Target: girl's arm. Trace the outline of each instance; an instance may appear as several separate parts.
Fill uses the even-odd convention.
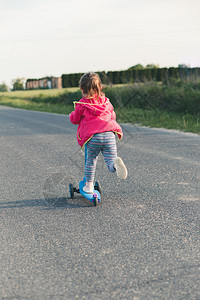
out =
[[[71,112],[71,114],[69,115],[71,123],[75,124],[79,124],[82,117],[82,110],[80,106],[81,105],[76,105],[75,111]]]
[[[115,122],[116,120],[116,114],[113,109],[112,116],[112,118]]]
[[[114,110],[113,105],[110,103],[111,119],[115,121],[116,121],[116,114]]]

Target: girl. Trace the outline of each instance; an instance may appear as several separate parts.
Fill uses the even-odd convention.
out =
[[[70,121],[74,124],[79,124],[77,131],[77,140],[82,149],[85,144],[85,152],[87,159],[85,163],[85,170],[86,184],[83,189],[86,193],[93,193],[93,183],[95,174],[97,158],[100,152],[102,152],[105,161],[110,172],[117,172],[117,176],[121,179],[126,179],[127,175],[127,170],[121,158],[117,156],[117,150],[115,136],[115,132],[120,141],[123,135],[121,127],[116,121],[116,115],[113,109],[113,107],[109,100],[102,92],[102,85],[98,74],[94,73],[86,73],[81,78],[79,84],[83,98],[78,102],[74,102],[75,106],[75,110],[70,115]]]

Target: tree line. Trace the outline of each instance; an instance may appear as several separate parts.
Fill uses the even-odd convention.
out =
[[[174,67],[166,68],[150,67],[142,68],[132,67],[127,70],[119,71],[97,72],[99,75],[103,84],[109,85],[116,84],[124,84],[142,82],[152,81],[161,82],[166,82],[170,80],[187,80],[185,79],[194,80],[200,78],[200,68]],[[72,87],[78,87],[80,78],[84,73],[73,73],[71,74],[62,74],[62,84],[63,88]]]
[[[145,67],[140,64],[138,64],[128,69],[120,71],[112,71],[104,72],[106,71],[97,72],[99,75],[103,84],[105,85],[120,84],[126,84],[151,81],[168,83],[169,81],[178,80],[196,80],[200,78],[200,67],[191,68],[186,65],[180,65],[177,67],[164,68],[160,68],[158,65],[150,64]],[[81,77],[84,73],[73,73],[69,74],[62,74],[62,88],[72,87],[76,87],[79,85],[79,81]],[[25,89],[25,78],[18,78],[12,81],[12,91]],[[8,86],[3,82],[0,85],[0,92],[4,92],[9,90]],[[33,79],[27,79],[27,81],[31,81]]]

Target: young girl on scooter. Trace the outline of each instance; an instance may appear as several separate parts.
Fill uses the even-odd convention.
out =
[[[74,124],[79,124],[77,131],[77,140],[82,149],[85,146],[86,155],[87,159],[85,165],[85,171],[86,183],[83,189],[86,193],[93,193],[93,185],[97,160],[99,153],[102,152],[105,161],[110,172],[116,172],[118,177],[121,179],[126,179],[127,175],[127,169],[121,158],[117,156],[117,148],[116,146],[115,133],[121,141],[123,135],[121,127],[116,121],[116,115],[113,109],[113,107],[109,100],[102,91],[102,83],[97,73],[86,73],[81,78],[79,84],[82,93],[82,97],[79,102],[75,102],[75,110],[70,115],[70,121]]]

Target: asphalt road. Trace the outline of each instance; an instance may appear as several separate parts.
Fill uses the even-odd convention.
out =
[[[200,187],[200,136],[158,129],[152,129],[123,124],[124,140],[118,144],[119,154],[127,165],[129,175],[127,181],[119,181],[115,175],[108,172],[101,156],[98,162],[96,175],[102,184],[103,196],[101,203],[97,208],[78,195],[72,201],[69,197],[68,183],[75,183],[82,179],[84,158],[76,142],[76,126],[70,124],[68,116],[21,110],[4,107],[0,107],[0,252],[0,299],[200,299]]]

